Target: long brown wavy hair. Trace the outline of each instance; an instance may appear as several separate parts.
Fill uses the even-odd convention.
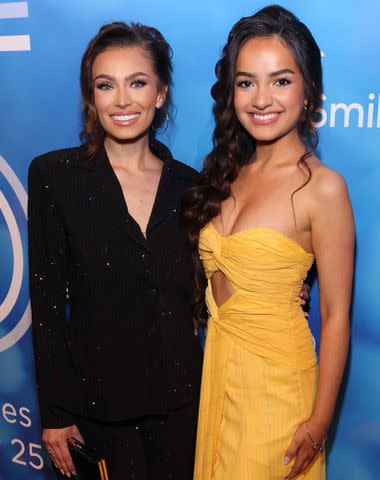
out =
[[[311,180],[311,171],[306,161],[318,144],[318,136],[313,125],[313,112],[320,106],[322,91],[322,79],[321,52],[309,29],[292,13],[280,6],[275,5],[264,8],[251,16],[242,18],[233,26],[215,69],[217,79],[210,92],[214,100],[213,112],[215,119],[215,128],[213,134],[213,150],[207,155],[197,185],[185,192],[183,203],[183,218],[188,227],[188,234],[193,257],[195,298],[194,299],[194,317],[196,325],[206,322],[204,295],[207,282],[203,267],[198,254],[199,232],[209,221],[220,213],[221,203],[231,195],[231,184],[236,180],[242,167],[252,160],[256,147],[255,140],[240,124],[234,108],[234,87],[235,65],[239,53],[244,44],[251,38],[276,36],[286,43],[292,52],[303,77],[306,105],[302,113],[297,127],[299,135],[305,145],[305,151],[297,164],[300,169],[307,172],[305,182],[294,191],[291,198],[292,202],[294,194],[306,185]]]
[[[87,144],[87,154],[90,158],[102,147],[105,137],[105,132],[98,119],[97,113],[94,102],[94,84],[92,76],[92,67],[97,56],[109,48],[118,47],[140,47],[148,53],[152,61],[153,68],[159,79],[162,86],[168,87],[164,104],[161,108],[157,110],[150,131],[150,137],[154,136],[156,131],[167,119],[172,103],[171,91],[172,79],[172,49],[161,33],[155,28],[137,23],[114,22],[102,26],[96,36],[90,40],[81,62],[80,81],[82,96],[83,126],[80,139]]]

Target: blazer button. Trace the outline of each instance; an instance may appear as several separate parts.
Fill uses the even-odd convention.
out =
[[[151,292],[153,296],[157,296],[158,291],[157,290],[156,288],[152,288]]]

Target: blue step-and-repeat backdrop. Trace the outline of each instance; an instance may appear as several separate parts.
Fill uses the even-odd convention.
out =
[[[173,125],[164,138],[178,159],[198,168],[209,149],[213,123],[209,90],[214,80],[214,66],[229,30],[236,20],[255,11],[269,3],[256,0],[196,0],[180,2],[176,0],[145,0],[138,2],[127,0],[40,0],[9,2],[0,1],[0,480],[48,480],[52,478],[49,462],[41,441],[38,410],[36,401],[30,328],[30,310],[28,294],[26,244],[27,168],[34,156],[49,150],[78,144],[81,118],[78,75],[80,59],[88,41],[103,23],[116,20],[137,21],[155,26],[163,32],[173,47],[175,71],[174,97],[177,110]],[[355,212],[357,233],[356,270],[352,311],[352,338],[350,356],[338,409],[330,435],[328,455],[328,478],[336,480],[378,480],[380,451],[380,323],[379,319],[380,233],[380,158],[378,152],[380,136],[380,3],[376,0],[353,1],[339,0],[319,0],[311,2],[291,0],[278,2],[292,10],[307,24],[315,36],[323,53],[324,77],[324,102],[318,125],[321,140],[318,153],[323,162],[338,170],[347,180]],[[318,339],[318,293],[315,285],[312,291],[311,327]]]

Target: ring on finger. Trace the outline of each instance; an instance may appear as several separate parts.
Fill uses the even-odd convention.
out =
[[[48,452],[51,456],[55,455],[55,453],[53,449],[52,448],[48,448],[47,450]]]

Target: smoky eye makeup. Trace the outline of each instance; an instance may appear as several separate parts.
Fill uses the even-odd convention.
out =
[[[147,85],[147,81],[144,79],[133,79],[135,80],[131,81],[130,86],[134,88],[140,88],[146,85]]]
[[[112,88],[112,86],[110,82],[104,81],[100,81],[96,83],[95,84],[95,88],[99,90],[108,90]]]
[[[276,79],[274,83],[279,86],[285,86],[289,85],[293,83],[288,77],[283,77]]]
[[[236,75],[235,80],[235,86],[238,87],[243,88],[247,88],[254,85],[254,82],[252,78],[248,78],[244,75]]]
[[[246,88],[250,87],[252,84],[252,82],[248,80],[239,80],[241,81],[237,81],[236,84],[237,87]]]

